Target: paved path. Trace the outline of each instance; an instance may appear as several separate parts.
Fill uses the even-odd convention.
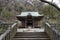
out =
[[[44,28],[20,28],[22,29],[17,29],[17,32],[44,32]]]

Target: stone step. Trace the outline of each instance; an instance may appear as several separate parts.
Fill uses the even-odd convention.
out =
[[[48,38],[15,38],[12,40],[51,40]]]
[[[29,33],[34,34],[46,34],[46,32],[17,32],[17,34],[31,34]]]
[[[48,35],[44,32],[20,32],[16,33],[16,35],[21,35],[19,36],[26,35]]]
[[[16,36],[13,38],[43,38],[41,37],[45,38],[48,38],[50,36],[42,35],[38,35],[36,36]]]
[[[50,40],[48,34],[47,36],[46,32],[17,32],[13,39],[14,40]]]
[[[28,34],[26,35],[26,34],[23,34],[23,35],[15,35],[15,36],[46,36],[46,35],[41,35],[41,34],[39,34],[37,35],[37,34],[31,34],[32,35]],[[48,36],[48,35],[47,36]]]

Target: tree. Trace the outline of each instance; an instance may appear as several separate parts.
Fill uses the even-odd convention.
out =
[[[55,19],[60,16],[57,15],[60,15],[60,11],[59,11],[54,7],[50,5],[45,5],[41,6],[41,9],[39,11],[39,12],[44,14],[45,16],[49,16],[50,18]]]
[[[59,10],[60,12],[60,9],[55,3],[49,2],[45,0],[41,0],[39,1],[47,3],[53,6]],[[52,1],[53,1],[54,0],[52,0]]]

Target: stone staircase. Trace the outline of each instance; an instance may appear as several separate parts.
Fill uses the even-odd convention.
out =
[[[15,36],[14,36],[12,40],[50,40],[49,36],[45,33],[47,32],[17,32]]]

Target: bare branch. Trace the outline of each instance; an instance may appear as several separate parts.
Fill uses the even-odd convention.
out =
[[[49,2],[45,0],[41,0],[39,1],[47,3],[53,6],[60,11],[60,9],[55,3]]]

